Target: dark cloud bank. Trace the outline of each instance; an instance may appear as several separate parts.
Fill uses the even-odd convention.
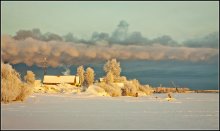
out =
[[[55,67],[60,65],[64,65],[97,61],[111,59],[109,58],[126,59],[155,60],[175,60],[198,61],[205,61],[217,58],[219,49],[218,45],[219,41],[218,32],[211,33],[204,37],[187,40],[182,43],[179,43],[171,38],[172,37],[166,35],[153,39],[149,39],[145,37],[139,32],[128,32],[129,25],[126,21],[121,21],[116,29],[110,34],[102,32],[94,32],[89,40],[81,39],[77,38],[71,32],[64,36],[60,36],[57,34],[52,33],[48,33],[42,34],[39,29],[27,30],[19,30],[15,36],[3,35],[1,37],[1,56],[3,61],[8,62],[14,64],[20,63],[24,63],[30,66],[34,64],[41,66],[43,61],[43,57],[47,57],[48,63],[51,66]]]

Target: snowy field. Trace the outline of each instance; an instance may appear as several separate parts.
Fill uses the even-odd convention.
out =
[[[86,94],[66,95],[57,95],[35,94],[28,98],[24,103],[18,102],[10,104],[1,104],[1,129],[219,129],[219,93],[190,93],[188,94],[172,94],[177,99],[173,101],[166,101],[165,99],[167,94],[154,94],[151,96],[131,97],[125,96],[118,97],[94,96]]]

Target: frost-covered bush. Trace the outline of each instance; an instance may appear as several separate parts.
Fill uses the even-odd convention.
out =
[[[64,83],[60,83],[62,84],[57,84],[59,85],[55,86],[56,88],[54,89],[59,90],[59,93],[79,93],[81,89],[81,88],[75,86],[70,84]]]
[[[105,64],[103,68],[107,75],[108,72],[112,72],[112,73],[114,77],[114,79],[120,76],[121,70],[120,63],[116,61],[118,60],[115,59],[111,59],[113,60],[108,60],[106,64]]]
[[[134,85],[136,89],[139,89],[140,85],[139,81],[137,79],[133,79],[132,81],[131,79],[132,84]]]
[[[35,81],[35,74],[31,71],[27,71],[27,73],[24,77],[24,81],[25,80],[27,84],[34,85]]]
[[[1,78],[1,101],[5,102],[6,103],[10,102],[14,100],[16,100],[17,96],[20,94],[21,90],[21,82],[19,80],[15,80],[18,78],[8,78],[11,80],[9,80],[6,78]]]
[[[125,90],[125,95],[128,96],[135,96],[138,90],[138,88],[134,85],[136,84],[134,84],[130,81],[131,82],[126,82],[123,89]]]
[[[57,88],[59,87],[56,85],[45,85],[43,86],[44,90],[44,93],[53,93],[51,94],[56,93],[54,94],[59,93],[61,92],[61,88]]]
[[[106,93],[107,93],[111,96],[113,97],[120,96],[121,96],[121,88],[113,84],[99,83],[96,85],[104,89]]]
[[[89,67],[86,69],[85,78],[85,80],[87,85],[92,85],[94,82],[95,74],[93,69]]]
[[[33,88],[31,88],[29,84],[24,83],[24,84],[21,85],[21,87],[20,91],[21,89],[20,93],[16,98],[17,101],[24,101],[28,96],[32,94],[33,90]]]
[[[80,79],[81,87],[84,83],[84,75],[85,71],[83,66],[82,65],[78,67],[77,70],[77,75],[78,75]]]
[[[109,71],[106,76],[105,79],[106,83],[113,83],[114,79],[114,77],[111,71]]]
[[[91,87],[90,85],[86,91],[87,93],[91,93],[98,96],[109,96],[105,91],[104,89],[100,87],[95,85],[91,85]]]
[[[21,81],[19,73],[15,72],[17,71],[13,69],[11,65],[7,64],[5,64],[1,62],[1,101],[7,103],[7,102],[16,101],[21,101],[25,100],[25,98],[32,93],[32,89]]]
[[[149,95],[149,93],[150,95],[152,90],[149,88],[140,84],[138,80],[135,79],[131,80],[126,80],[128,79],[124,76],[120,76],[121,72],[121,69],[120,64],[116,59],[112,59],[107,61],[103,68],[106,73],[106,75],[104,79],[104,82],[98,84],[103,88],[103,89],[112,96],[117,96],[121,95],[126,96],[138,96],[138,93]],[[123,85],[122,87],[117,87],[118,84]]]
[[[131,96],[135,96],[137,92],[138,93],[139,93],[141,92],[147,94],[145,95],[149,95],[153,93],[153,90],[150,86],[146,85],[141,85],[138,80],[134,79],[133,80],[125,82],[123,90],[124,90],[123,95]]]
[[[151,95],[152,94],[154,90],[148,85],[142,85],[138,87],[140,88],[138,89],[142,92],[143,92],[147,95]]]
[[[127,79],[125,76],[118,76],[120,77],[115,77],[114,80],[115,82],[124,83],[128,80]]]

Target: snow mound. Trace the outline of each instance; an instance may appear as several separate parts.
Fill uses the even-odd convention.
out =
[[[54,94],[61,93],[66,94],[70,94],[72,93],[77,94],[81,92],[81,88],[79,87],[74,86],[74,85],[63,83],[55,85],[42,85],[38,86],[40,85],[34,87],[35,94],[36,93],[45,93]]]
[[[140,91],[136,92],[138,93],[138,96],[146,96],[148,95],[144,92]]]
[[[91,87],[90,85],[86,91],[86,93],[92,94],[98,96],[109,96],[109,94],[105,92],[105,90],[104,89],[100,87],[95,85],[91,85]]]

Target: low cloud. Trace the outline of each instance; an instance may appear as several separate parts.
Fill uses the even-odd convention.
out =
[[[90,39],[87,40],[78,38],[71,33],[69,33],[63,36],[61,36],[57,34],[48,32],[43,34],[41,33],[40,29],[34,28],[36,29],[28,30],[19,30],[13,38],[17,40],[23,40],[28,38],[32,38],[37,40],[49,42],[47,41],[61,41],[65,42],[82,43],[92,45],[98,43],[100,43],[100,41],[105,41],[109,44],[133,45],[150,45],[154,44],[169,45],[174,45],[178,43],[169,36],[167,35],[161,36],[157,38],[151,40],[141,34],[142,33],[137,31],[131,32],[129,32],[129,25],[126,21],[122,20],[123,21],[120,21],[116,29],[110,34],[103,32],[93,32]]]
[[[34,29],[30,30],[19,30],[13,38],[17,40],[23,40],[27,38],[32,38],[37,40],[46,41],[53,41],[51,40],[58,41],[62,41],[63,39],[62,37],[57,34],[52,33],[48,32],[44,34],[41,34],[41,33],[40,29]]]
[[[219,34],[218,32],[214,32],[212,33],[211,33],[203,37],[196,38],[184,41],[183,44],[184,46],[198,48],[198,47],[211,48],[219,48]]]
[[[164,35],[153,39],[149,39],[145,37],[138,31],[133,32],[129,32],[129,24],[125,21],[120,21],[116,29],[110,34],[103,32],[93,32],[90,39],[86,40],[75,37],[75,35],[71,33],[61,36],[57,34],[48,32],[43,34],[41,33],[40,29],[24,30],[19,30],[15,36],[3,35],[1,37],[2,48],[1,49],[1,56],[3,61],[8,62],[14,64],[20,63],[24,63],[30,66],[31,65],[35,64],[39,66],[43,66],[43,60],[46,56],[49,65],[53,67],[64,65],[78,64],[82,64],[90,62],[102,61],[107,60],[112,58],[123,59],[155,60],[174,60],[197,61],[205,61],[212,60],[218,58],[218,53],[219,49],[218,46],[219,42],[218,32],[211,33],[204,37],[187,40],[180,44],[171,37],[172,36]]]
[[[179,46],[177,41],[173,40],[170,36],[166,35],[159,37],[152,40],[151,43],[157,43],[162,45],[173,46]]]
[[[125,21],[123,20],[119,22],[119,23],[115,30],[110,34],[103,32],[93,32],[90,38],[91,39],[85,40],[86,39],[77,38],[73,33],[69,33],[63,36],[61,36],[57,34],[48,32],[43,34],[41,33],[40,29],[24,30],[19,30],[13,38],[16,40],[24,40],[28,38],[30,38],[46,42],[52,41],[67,42],[71,42],[75,44],[79,44],[81,43],[89,45],[102,44],[100,43],[112,45],[118,44],[121,45],[147,45],[145,46],[158,44],[167,46],[180,47],[180,46],[196,48],[218,48],[219,41],[218,32],[215,32],[211,33],[204,37],[186,40],[182,43],[179,43],[170,36],[169,35],[165,35],[157,37],[158,38],[150,39],[148,38],[143,36],[141,32],[137,31],[131,32],[129,32],[129,24]]]
[[[116,43],[112,45],[105,40],[100,41],[95,44],[90,45],[83,43],[79,43],[59,41],[43,41],[31,38],[21,39],[17,40],[16,38],[6,35],[2,35],[1,38],[2,47],[1,50],[1,56],[3,61],[11,63],[11,64],[24,63],[30,66],[35,64],[42,67],[44,57],[46,57],[48,61],[48,65],[54,67],[62,65],[81,64],[91,62],[99,61],[103,61],[107,60],[111,58],[124,59],[124,60],[128,59],[151,60],[175,60],[198,61],[206,61],[210,59],[216,58],[218,55],[218,49],[210,48],[202,48],[180,47],[175,47],[164,45],[159,44],[147,45],[124,45]]]

